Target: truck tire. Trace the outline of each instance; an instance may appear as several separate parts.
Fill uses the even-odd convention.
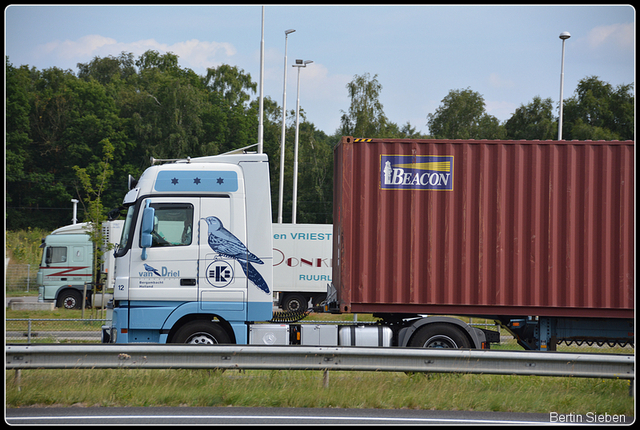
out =
[[[173,337],[171,343],[181,343],[201,345],[209,345],[230,343],[229,336],[219,324],[210,321],[202,320],[197,320],[187,323],[178,330]]]
[[[283,299],[282,306],[283,310],[288,311],[306,311],[308,308],[308,301],[303,295],[299,294],[289,294]]]
[[[73,309],[82,309],[82,296],[80,292],[76,290],[66,289],[58,296],[57,305],[58,308]]]
[[[433,323],[424,326],[415,334],[409,343],[409,347],[430,348],[467,349],[470,348],[470,342],[466,335],[456,327],[450,324]]]

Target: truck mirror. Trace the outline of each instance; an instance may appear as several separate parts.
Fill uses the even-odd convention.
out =
[[[151,247],[152,243],[152,237],[151,233],[153,230],[154,225],[155,209],[149,206],[147,201],[147,205],[143,212],[142,222],[141,237],[142,256],[141,259],[146,260],[147,256],[147,248]]]
[[[138,181],[137,179],[130,175],[128,175],[128,190],[130,190],[134,188],[137,185]]]

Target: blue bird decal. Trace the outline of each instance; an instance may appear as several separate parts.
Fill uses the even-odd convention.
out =
[[[270,291],[268,285],[260,274],[251,263],[260,264],[264,264],[262,260],[248,250],[246,246],[235,236],[225,228],[219,218],[214,216],[203,218],[208,224],[208,243],[213,251],[223,256],[237,260],[248,278],[252,282],[260,289],[268,294]]]
[[[152,272],[158,276],[161,276],[159,272],[157,270],[151,266],[145,263],[144,266],[145,270],[149,272]]]

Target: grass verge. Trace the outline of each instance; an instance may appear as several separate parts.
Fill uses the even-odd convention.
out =
[[[229,371],[223,372],[183,369],[166,370],[120,369],[67,369],[63,370],[21,370],[20,389],[16,384],[14,371],[6,371],[6,407],[45,406],[214,406],[315,407],[460,410],[584,414],[588,412],[633,415],[634,403],[629,393],[629,382],[622,380],[521,376],[442,374],[408,376],[403,373],[385,372],[357,372],[333,371],[329,373],[329,388],[323,387],[323,373],[319,371]]]

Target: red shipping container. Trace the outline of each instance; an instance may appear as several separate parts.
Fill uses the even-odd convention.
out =
[[[333,280],[341,312],[366,313],[421,313],[425,314],[634,318],[634,141],[531,141],[362,139],[343,137],[334,154],[334,257]]]

